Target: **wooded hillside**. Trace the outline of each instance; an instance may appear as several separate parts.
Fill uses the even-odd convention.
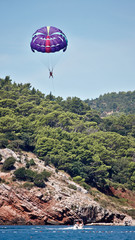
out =
[[[12,82],[9,77],[5,77],[5,79],[0,79],[0,148],[9,148],[15,151],[21,150],[31,151],[37,154],[39,158],[47,164],[53,164],[56,168],[61,169],[69,173],[72,177],[86,188],[90,185],[96,187],[102,191],[107,191],[110,186],[122,186],[134,190],[135,188],[135,115],[133,114],[127,115],[123,114],[119,116],[110,116],[102,119],[96,110],[92,110],[87,103],[76,97],[68,97],[65,101],[60,97],[56,97],[51,94],[45,95],[41,92],[31,87],[30,83],[24,84],[17,84]]]
[[[109,93],[102,95],[98,96],[100,97],[95,99],[90,100],[88,99],[84,101],[93,109],[95,109],[101,113],[101,116],[105,116],[109,114],[118,114],[122,113],[129,114],[135,114],[135,91],[133,91],[123,92],[125,91],[117,93],[115,92]]]

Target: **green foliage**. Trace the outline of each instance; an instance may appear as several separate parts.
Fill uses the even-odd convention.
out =
[[[89,109],[90,111],[90,107],[79,98],[75,97],[69,97],[65,100],[67,101],[61,101],[60,104],[65,111],[70,111],[70,112],[82,115],[84,115]]]
[[[29,181],[33,182],[34,179],[37,174],[37,173],[33,171],[30,169],[26,169],[25,172],[25,176],[27,181]]]
[[[68,97],[65,101],[60,97],[56,97],[51,94],[45,96],[38,90],[31,88],[31,84],[19,84],[13,83],[8,76],[4,79],[0,79],[0,148],[8,147],[16,151],[23,150],[28,151],[32,151],[37,154],[40,159],[44,161],[45,165],[52,164],[58,169],[64,170],[72,176],[78,183],[82,185],[88,190],[90,185],[96,187],[101,190],[103,190],[111,185],[119,186],[119,184],[123,185],[133,190],[135,189],[135,140],[135,105],[134,107],[135,92],[119,93],[106,94],[95,100],[86,100],[85,102],[76,97]],[[26,163],[26,168],[17,169],[14,173],[18,180],[28,181],[43,186],[49,177],[48,173],[44,172],[37,176],[37,173],[31,170],[31,166],[34,166],[34,162],[31,160]],[[118,115],[101,118],[98,112],[101,108],[102,116],[106,112],[112,111]],[[122,114],[117,113],[122,112]]]
[[[77,187],[73,184],[69,184],[68,186],[70,189],[77,190]]]
[[[15,177],[19,180],[26,181],[26,171],[24,167],[20,168],[18,168],[14,173]]]
[[[48,179],[51,175],[51,173],[45,170],[41,173],[41,175],[43,179],[43,180],[48,181]]]
[[[135,218],[135,209],[129,209],[131,210],[127,210],[127,214],[130,215],[134,220]]]
[[[24,143],[25,142],[19,139],[16,140],[8,141],[7,148],[9,148],[13,150],[14,151],[18,151],[23,148]]]
[[[43,161],[46,163],[44,163],[46,167],[48,165],[51,163],[51,158],[47,155],[43,157]]]
[[[6,136],[3,136],[5,135],[0,133],[0,148],[5,148],[8,144],[8,139],[6,139]]]
[[[7,108],[8,108],[12,109],[13,107],[13,109],[17,107],[16,101],[11,99],[2,99],[4,100],[0,100],[0,107]]]
[[[46,186],[44,182],[43,175],[41,174],[37,174],[34,179],[34,182],[35,186],[42,188],[44,188]]]
[[[19,125],[14,117],[6,116],[2,117],[0,119],[0,132],[2,133],[6,133],[14,131],[19,131],[20,129]]]
[[[34,160],[32,159],[29,160],[31,161],[26,161],[26,166],[27,170],[30,166],[35,166],[36,165]]]
[[[43,188],[41,187],[45,187],[45,185],[44,181],[47,181],[48,179],[51,175],[51,173],[47,171],[44,170],[44,171],[39,174],[36,171],[32,171],[31,169],[26,169],[23,167],[18,169],[14,172],[14,176],[17,177],[15,178],[21,181],[24,181],[33,182],[35,186]]]
[[[105,116],[107,112],[112,112],[117,114],[120,113],[131,114],[135,114],[135,106],[134,102],[135,98],[135,91],[132,92],[130,91],[126,92],[121,92],[117,93],[115,92],[109,93],[102,95],[98,96],[100,97],[95,99],[90,100],[88,99],[84,101],[89,104],[89,105],[92,109],[96,109],[98,112],[99,110],[103,117],[104,116]]]
[[[10,157],[6,159],[3,164],[2,169],[4,171],[9,171],[13,169],[14,169],[14,164],[16,160],[14,157]]]
[[[90,191],[90,185],[85,182],[81,182],[80,185],[85,189],[88,191]]]
[[[36,164],[34,160],[32,159],[31,158],[29,162],[30,166],[35,166]]]
[[[25,182],[23,185],[23,187],[29,190],[34,186],[34,184],[29,182]]]
[[[38,174],[30,169],[26,169],[23,167],[18,169],[14,172],[15,177],[19,180],[25,181],[29,181],[33,182],[34,181],[34,177]]]
[[[73,177],[73,181],[77,182],[78,183],[84,182],[86,180],[84,179],[80,176],[75,176],[77,177]]]

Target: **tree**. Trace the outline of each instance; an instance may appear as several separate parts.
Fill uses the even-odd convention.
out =
[[[3,133],[11,133],[13,130],[13,132],[18,131],[20,130],[20,126],[18,122],[17,122],[15,117],[5,116],[3,117],[1,117],[0,120],[0,132]]]
[[[51,94],[53,93],[50,92],[50,94],[46,96],[46,100],[54,101],[55,100],[55,96]]]
[[[2,170],[4,171],[8,171],[14,169],[14,164],[16,161],[16,159],[12,157],[10,157],[6,159],[3,164]]]
[[[77,114],[84,115],[88,109],[89,111],[90,109],[91,108],[87,105],[89,104],[87,104],[80,99],[81,98],[76,97],[70,98],[72,97],[68,97],[67,100],[62,102],[61,104],[65,109],[66,107],[66,110],[70,111]]]
[[[17,107],[16,101],[12,99],[2,99],[4,100],[0,100],[0,107],[13,109]]]
[[[55,143],[54,139],[45,137],[43,137],[37,140],[36,150],[39,155],[40,156],[44,156],[48,154],[53,148]]]

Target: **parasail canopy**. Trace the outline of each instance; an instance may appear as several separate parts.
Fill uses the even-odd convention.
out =
[[[46,53],[52,53],[57,52],[61,50],[66,51],[68,43],[68,41],[64,33],[59,29],[55,27],[50,26],[46,26],[39,29],[33,34],[31,44],[30,42],[31,49],[34,53],[35,50],[39,52]]]

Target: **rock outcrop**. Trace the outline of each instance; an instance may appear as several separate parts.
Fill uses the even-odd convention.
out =
[[[113,222],[117,220],[118,222],[122,222],[125,216],[117,213],[113,213],[100,207],[98,204],[87,197],[87,205],[85,197],[83,199],[80,197],[75,198],[74,193],[72,197],[68,196],[62,196],[62,200],[59,200],[61,195],[57,194],[57,199],[53,196],[45,195],[45,192],[39,190],[35,188],[29,191],[23,188],[17,188],[9,186],[5,184],[0,184],[0,224],[73,224],[74,219],[78,218],[82,218],[85,223],[100,222]]]
[[[83,188],[79,185],[70,180],[70,177],[65,173],[60,171],[56,172],[54,167],[44,166],[44,163],[37,158],[34,154],[30,153],[24,153],[20,156],[12,151],[8,149],[0,149],[0,154],[3,156],[3,160],[10,156],[14,156],[17,160],[15,164],[16,168],[24,166],[26,156],[27,154],[27,160],[33,158],[36,164],[35,169],[40,172],[44,169],[46,169],[52,173],[50,178],[48,182],[46,182],[46,187],[44,188],[33,187],[29,189],[24,186],[24,182],[12,181],[13,170],[9,173],[0,172],[1,183],[0,184],[0,224],[35,224],[33,225],[42,224],[73,224],[74,219],[81,218],[83,219],[84,223],[118,223],[122,224],[127,216],[114,210],[114,211],[106,209],[100,206],[97,202],[93,200],[91,195]]]

